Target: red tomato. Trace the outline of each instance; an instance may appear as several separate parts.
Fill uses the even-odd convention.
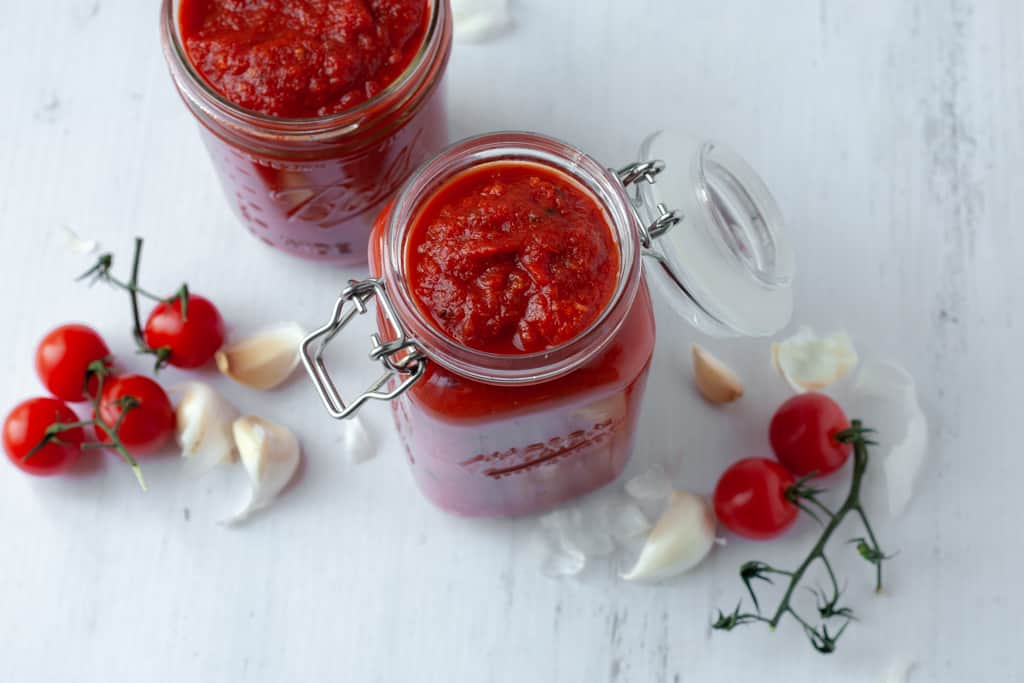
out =
[[[29,399],[16,406],[7,417],[3,426],[3,446],[10,460],[19,468],[27,473],[39,476],[54,475],[66,470],[77,458],[81,451],[80,445],[85,440],[85,431],[80,427],[64,431],[59,434],[60,443],[50,442],[26,459],[29,453],[45,438],[47,428],[58,422],[67,424],[78,422],[80,418],[63,402],[53,397]]]
[[[189,295],[186,313],[188,317],[183,317],[181,311],[181,298],[176,298],[172,303],[160,303],[152,311],[145,325],[144,334],[146,343],[151,349],[170,348],[169,364],[181,368],[195,368],[203,365],[213,358],[214,354],[223,344],[225,335],[222,317],[212,302],[198,295]]]
[[[38,345],[36,353],[36,369],[41,381],[50,392],[62,400],[73,402],[83,401],[88,398],[85,393],[87,368],[92,362],[108,358],[111,352],[99,334],[89,327],[79,324],[68,324],[59,327],[47,334]]]
[[[175,429],[175,412],[167,395],[157,382],[139,374],[112,378],[104,386],[100,400],[99,415],[106,424],[112,427],[116,424],[123,410],[119,402],[124,397],[130,396],[138,401],[139,405],[129,410],[125,416],[118,432],[121,441],[134,456],[159,450],[168,441]],[[95,431],[100,442],[111,443],[110,436],[98,425]]]
[[[774,538],[793,525],[798,513],[797,506],[786,498],[786,490],[795,483],[793,476],[775,461],[765,458],[747,458],[732,465],[723,473],[716,487],[713,498],[716,516],[724,526],[739,535],[756,540]]]
[[[839,442],[835,436],[851,426],[840,405],[824,394],[807,393],[793,397],[781,405],[770,423],[770,439],[773,451],[783,466],[798,477],[810,475],[823,476],[838,470],[846,461],[852,452],[852,445]]]

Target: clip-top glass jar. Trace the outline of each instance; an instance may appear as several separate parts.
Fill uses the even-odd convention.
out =
[[[352,283],[342,292],[329,322],[303,342],[302,359],[332,417],[350,417],[370,398],[389,401],[416,480],[426,497],[445,510],[468,516],[512,516],[542,511],[604,486],[620,475],[630,454],[655,341],[655,322],[641,257],[652,258],[652,276],[663,285],[677,310],[701,329],[718,334],[768,335],[783,327],[791,315],[793,262],[774,200],[749,166],[725,147],[672,133],[658,133],[644,141],[638,161],[616,172],[562,141],[530,133],[493,133],[455,144],[417,170],[377,221],[370,244],[371,279]],[[423,207],[466,171],[500,164],[526,164],[561,176],[596,201],[614,242],[616,270],[607,303],[586,329],[564,343],[532,353],[492,353],[455,340],[425,311],[412,285],[410,233]],[[378,307],[378,333],[372,336],[370,358],[382,363],[386,371],[368,390],[346,404],[328,373],[322,353],[332,338],[375,297]]]
[[[408,67],[387,86],[362,103],[338,113],[312,118],[285,118],[266,115],[238,106],[212,87],[189,59],[180,21],[182,0],[163,0],[161,30],[165,56],[176,88],[201,126],[201,135],[217,170],[226,196],[238,218],[254,235],[271,246],[302,257],[348,264],[365,263],[367,239],[376,216],[413,170],[448,143],[442,82],[451,49],[452,33],[449,0],[424,0],[429,9],[424,36]],[[326,64],[316,72],[316,78],[326,80],[330,73]]]

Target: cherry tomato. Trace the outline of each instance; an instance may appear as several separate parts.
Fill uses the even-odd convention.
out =
[[[838,433],[849,428],[850,424],[841,407],[828,396],[817,393],[806,393],[794,397],[782,404],[775,414],[770,425],[770,440],[774,453],[783,466],[798,477],[810,475],[823,476],[838,470],[846,461],[852,452],[852,445],[839,442],[835,437]]]
[[[118,432],[119,439],[133,455],[145,454],[161,449],[175,431],[175,412],[167,395],[160,385],[147,377],[139,375],[127,375],[110,379],[103,388],[98,414],[107,425],[115,426],[123,410],[120,401],[129,396],[138,401],[138,405],[130,409],[125,416]],[[104,443],[111,443],[111,438],[101,427],[96,426],[97,439]]]
[[[213,358],[214,354],[223,344],[225,335],[223,320],[217,308],[206,298],[196,295],[189,295],[186,312],[187,316],[182,316],[181,298],[177,298],[169,303],[160,303],[152,311],[145,325],[144,336],[147,345],[154,350],[165,347],[170,349],[169,363],[180,368],[195,368],[203,365]]]
[[[110,351],[103,339],[92,328],[79,324],[67,324],[54,329],[41,340],[36,351],[36,369],[41,381],[48,390],[57,397],[66,401],[75,402],[83,401],[88,398],[85,393],[87,369],[92,362],[109,357]]]
[[[713,498],[716,516],[724,526],[739,535],[756,540],[773,538],[781,534],[794,523],[798,513],[797,506],[786,498],[786,491],[794,482],[793,476],[775,461],[765,458],[747,458],[732,465],[723,473],[716,487]]]
[[[78,417],[64,402],[54,398],[47,397],[29,399],[16,406],[7,417],[3,426],[3,446],[10,460],[23,471],[38,476],[50,476],[67,470],[82,452],[80,446],[85,438],[85,432],[81,426],[59,433],[59,442],[50,442],[26,459],[29,454],[46,437],[46,430],[53,424],[58,422],[67,424],[80,421]]]

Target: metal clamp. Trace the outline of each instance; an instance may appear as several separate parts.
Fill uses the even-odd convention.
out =
[[[642,246],[646,249],[650,248],[653,240],[664,234],[683,219],[682,214],[676,210],[670,209],[663,203],[657,203],[658,215],[651,224],[640,228],[640,237]],[[659,159],[649,161],[632,163],[615,172],[621,183],[626,187],[641,181],[645,181],[649,184],[655,184],[657,175],[665,169],[665,163]]]
[[[338,420],[350,417],[367,401],[371,399],[387,401],[399,397],[424,375],[428,362],[416,342],[407,337],[386,292],[383,279],[368,279],[361,281],[350,281],[349,286],[340,294],[329,322],[303,340],[300,350],[302,361],[330,415]],[[371,335],[370,359],[382,363],[387,371],[366,390],[348,404],[344,402],[327,369],[323,359],[324,349],[353,318],[368,311],[367,302],[375,296],[384,318],[396,335],[393,339],[383,340],[377,332]],[[394,378],[400,375],[406,376],[404,380],[389,392],[380,390]]]

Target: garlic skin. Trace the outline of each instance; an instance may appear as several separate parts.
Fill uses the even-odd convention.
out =
[[[226,524],[236,524],[246,520],[255,512],[269,506],[295,475],[301,456],[299,443],[294,433],[284,427],[257,417],[248,416],[237,419],[232,426],[234,440],[251,484],[251,494],[248,503],[229,520]]]
[[[641,501],[657,501],[670,497],[673,492],[671,480],[662,464],[656,464],[628,480],[625,485],[625,492],[634,499]]]
[[[809,326],[802,326],[793,337],[772,345],[772,363],[779,374],[796,393],[823,390],[847,375],[857,366],[859,358],[849,334],[842,330],[825,337],[819,337]]]
[[[508,0],[452,0],[451,4],[453,16],[454,36],[457,41],[473,43],[481,43],[498,36],[507,30],[512,24]]]
[[[927,419],[920,405],[916,385],[908,371],[895,363],[871,361],[862,367],[850,398],[850,414],[863,419],[866,426],[876,430],[871,439],[879,444],[870,448],[871,461],[862,484],[862,500],[869,510],[893,517],[901,515],[908,507],[921,472],[927,461],[929,440],[929,429]]]
[[[225,375],[245,386],[259,390],[273,389],[286,381],[299,365],[299,355],[300,345],[306,335],[302,327],[295,323],[286,323],[263,331],[219,350],[215,355],[217,367]]]
[[[667,507],[648,536],[639,557],[632,569],[620,577],[627,581],[656,581],[679,575],[698,565],[709,553],[715,542],[715,520],[709,505],[702,497],[686,492],[677,491],[673,493]]]
[[[171,393],[181,397],[176,407],[176,427],[178,443],[181,447],[186,469],[190,474],[198,476],[221,464],[233,462],[236,458],[236,448],[231,426],[239,415],[238,411],[212,387],[205,383],[193,381],[179,385],[171,389]]]
[[[744,393],[743,384],[734,371],[709,352],[698,345],[693,345],[692,350],[692,360],[695,384],[700,394],[711,404],[725,404],[733,402],[742,397]]]
[[[61,230],[65,241],[65,245],[70,252],[77,255],[89,255],[95,252],[99,247],[98,243],[94,240],[81,239],[75,232],[66,226],[63,226]]]
[[[362,464],[371,460],[377,455],[374,442],[362,419],[357,415],[342,422],[341,427],[342,431],[341,440],[342,449],[348,458],[350,463],[354,465]]]

